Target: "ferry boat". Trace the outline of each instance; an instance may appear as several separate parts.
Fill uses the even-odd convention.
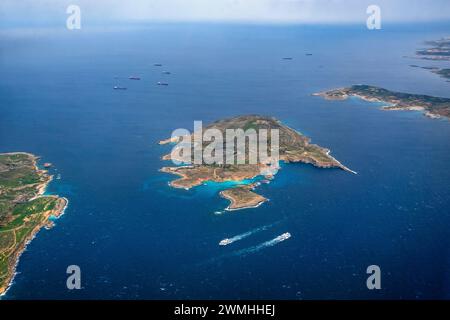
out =
[[[219,245],[224,246],[229,244],[232,243],[232,240],[231,240],[227,238],[222,240],[219,242]]]
[[[290,238],[291,236],[292,235],[288,232],[287,232],[285,233],[284,233],[281,235],[275,238],[275,240],[280,241],[282,241]]]

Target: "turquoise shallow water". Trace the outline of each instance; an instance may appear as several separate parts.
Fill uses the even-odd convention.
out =
[[[34,34],[9,31],[0,42],[0,151],[28,151],[42,156],[42,162],[52,162],[61,179],[52,182],[47,192],[67,197],[71,201],[65,215],[56,221],[56,228],[40,231],[21,258],[14,284],[4,299],[58,298],[155,299],[216,298],[267,298],[290,299],[334,298],[403,299],[449,298],[449,238],[450,125],[448,121],[432,120],[414,112],[382,112],[377,105],[358,100],[328,101],[310,95],[318,91],[362,82],[397,90],[450,97],[449,84],[427,70],[408,67],[410,63],[429,65],[438,63],[405,59],[425,40],[446,36],[450,25],[386,26],[379,32],[369,32],[362,26],[267,26],[174,24],[170,25],[145,25],[97,30],[86,27],[77,33],[64,30],[46,30]],[[177,128],[192,129],[193,120],[212,121],[223,117],[254,113],[271,115],[312,138],[313,142],[329,148],[338,160],[359,173],[355,175],[336,169],[319,169],[303,164],[285,164],[272,182],[258,187],[258,192],[271,200],[258,208],[219,214],[229,203],[217,194],[223,186],[213,183],[187,191],[169,188],[170,176],[157,170],[165,164],[159,158],[170,149],[156,144]],[[367,291],[365,268],[373,263],[382,267],[382,291]],[[82,269],[82,291],[66,290],[66,268],[75,263]],[[264,226],[270,226],[223,248],[218,242]],[[293,237],[271,246],[259,246],[287,231]],[[141,82],[125,79],[133,73],[142,76]],[[115,84],[128,86],[126,91],[111,90]],[[154,85],[161,80],[170,82],[168,87]],[[162,69],[171,71],[172,75],[161,75]],[[283,56],[293,56],[294,60],[282,61]],[[153,67],[154,63],[163,63],[163,68]]]

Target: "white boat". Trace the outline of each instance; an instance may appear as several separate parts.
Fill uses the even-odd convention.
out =
[[[291,236],[292,235],[288,232],[287,232],[285,233],[284,233],[281,235],[275,238],[274,240],[279,241],[283,241],[290,238]]]
[[[219,242],[219,245],[224,246],[229,244],[232,243],[232,240],[231,240],[227,238],[222,240]]]

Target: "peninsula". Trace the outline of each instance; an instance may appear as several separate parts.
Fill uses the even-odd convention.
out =
[[[425,95],[414,94],[391,91],[386,89],[368,85],[352,85],[354,86],[326,91],[313,94],[314,95],[323,97],[329,100],[344,100],[352,96],[360,98],[367,101],[376,102],[380,102],[388,104],[388,105],[381,108],[385,110],[410,110],[421,111],[427,116],[433,118],[442,118],[440,117],[450,118],[450,99]]]
[[[56,196],[44,196],[45,189],[53,177],[44,170],[39,170],[36,164],[38,157],[28,153],[1,153],[0,158],[0,295],[6,291],[14,276],[16,266],[19,258],[28,243],[42,227],[50,228],[53,224],[50,218],[61,215],[68,203],[67,199]]]
[[[309,138],[284,125],[275,118],[256,115],[246,115],[217,121],[207,126],[204,130],[215,129],[223,133],[229,129],[241,129],[246,130],[251,128],[257,131],[261,129],[277,129],[279,133],[279,160],[286,162],[299,162],[311,164],[320,168],[337,168],[354,173],[330,155],[330,150],[311,143]],[[169,185],[176,188],[183,188],[187,190],[193,187],[203,184],[208,181],[221,182],[251,180],[259,176],[271,180],[277,172],[266,163],[259,161],[255,164],[208,164],[204,163],[195,165],[169,166],[163,167],[160,171],[180,176],[179,178],[170,182]],[[231,201],[227,209],[232,210],[256,207],[268,200],[253,191],[260,184],[254,182],[249,184],[240,184],[222,191],[219,195]],[[179,140],[175,137],[159,141],[159,144],[175,143]],[[166,160],[173,160],[171,154],[167,154],[161,159]],[[203,143],[202,148],[206,148],[209,144]],[[245,157],[250,156],[247,148]],[[193,134],[186,138],[193,140]]]

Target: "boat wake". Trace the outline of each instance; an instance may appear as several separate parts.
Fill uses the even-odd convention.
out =
[[[259,244],[248,248],[243,249],[233,252],[232,256],[244,256],[248,254],[256,252],[266,248],[271,247],[277,244],[290,238],[291,234],[288,232],[286,232],[272,239]]]
[[[235,242],[246,238],[258,232],[266,230],[274,225],[275,224],[270,224],[260,227],[256,228],[244,233],[234,236],[230,238],[226,238],[220,241],[219,244],[219,245],[223,246],[228,245]]]
[[[227,258],[235,257],[240,256],[245,256],[249,254],[254,253],[266,248],[274,246],[290,238],[292,236],[288,231],[272,239],[250,247],[238,250],[215,257],[211,258],[206,261],[199,263],[199,265],[208,265],[218,263]],[[263,228],[265,227],[261,227],[261,229]]]

